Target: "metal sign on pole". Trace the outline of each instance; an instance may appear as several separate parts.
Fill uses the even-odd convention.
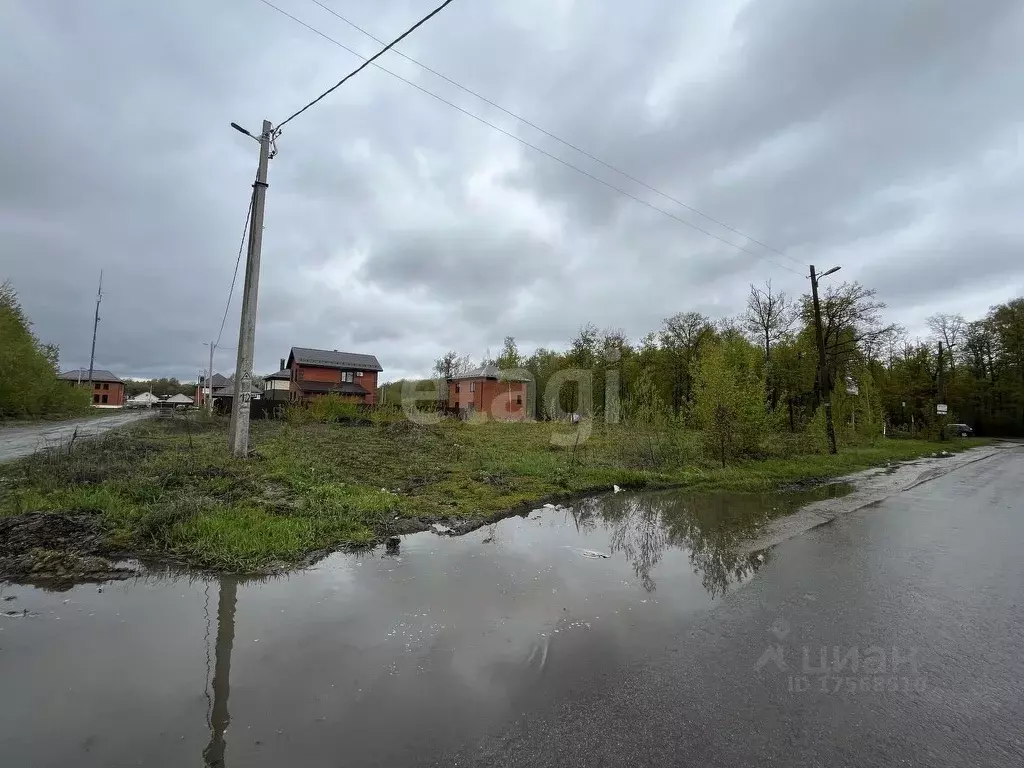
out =
[[[936,409],[937,415],[948,415],[948,406],[945,404],[937,404]]]

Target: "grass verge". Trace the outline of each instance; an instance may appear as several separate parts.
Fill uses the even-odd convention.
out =
[[[232,459],[226,448],[226,421],[178,416],[147,421],[60,452],[42,454],[0,467],[0,517],[36,511],[95,515],[106,551],[179,562],[192,567],[252,573],[301,563],[336,548],[368,546],[391,533],[419,529],[436,520],[471,528],[528,505],[621,486],[632,488],[680,487],[707,490],[764,491],[799,482],[822,480],[872,466],[981,445],[984,440],[962,440],[940,444],[911,440],[891,440],[843,447],[838,455],[796,454],[799,438],[777,435],[763,457],[723,468],[701,458],[697,436],[684,436],[672,461],[649,462],[634,450],[638,436],[623,425],[597,425],[589,439],[563,447],[552,445],[553,433],[572,434],[570,426],[550,423],[470,424],[451,420],[431,427],[387,419],[363,426],[315,423],[253,422],[252,441],[259,455],[246,461]]]

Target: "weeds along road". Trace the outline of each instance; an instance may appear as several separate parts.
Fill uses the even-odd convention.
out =
[[[77,431],[77,439],[92,437],[120,427],[152,417],[157,412],[149,410],[142,412],[126,412],[110,416],[76,419],[57,422],[43,422],[31,425],[12,427],[0,427],[0,463],[15,460],[32,454],[38,450],[66,445]]]

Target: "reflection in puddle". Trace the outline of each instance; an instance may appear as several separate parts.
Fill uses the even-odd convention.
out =
[[[399,553],[380,550],[361,556],[335,554],[311,569],[267,580],[208,579],[167,572],[103,588],[81,586],[59,595],[25,587],[3,587],[4,608],[28,620],[0,617],[0,661],[4,683],[0,698],[0,750],[11,765],[193,765],[199,755],[206,766],[333,763],[401,765],[422,761],[425,752],[457,743],[527,709],[532,696],[556,696],[669,644],[681,621],[750,576],[763,564],[762,556],[737,555],[738,545],[768,521],[813,500],[846,492],[844,488],[785,495],[703,494],[668,492],[614,494],[503,521],[460,538],[415,533],[402,539]]]
[[[225,765],[225,736],[230,720],[228,705],[230,690],[230,676],[231,656],[234,642],[237,581],[231,578],[222,578],[219,583],[215,653],[215,662],[211,685],[213,692],[212,701],[209,692],[209,686],[206,692],[208,705],[207,720],[210,730],[210,741],[203,753],[204,765],[219,768]],[[209,650],[207,646],[207,658],[209,662]],[[207,673],[209,676],[209,664],[207,663]]]
[[[651,574],[669,547],[687,549],[695,573],[701,574],[703,587],[713,596],[723,593],[731,583],[739,583],[756,571],[765,560],[765,554],[740,554],[737,550],[740,543],[753,537],[772,519],[788,514],[811,502],[846,495],[852,490],[851,486],[837,484],[806,491],[783,494],[693,493],[666,492],[602,497],[583,500],[571,510],[578,531],[594,531],[599,524],[611,529],[610,548],[612,553],[621,553],[632,565],[635,574],[647,591],[655,591],[656,583]]]

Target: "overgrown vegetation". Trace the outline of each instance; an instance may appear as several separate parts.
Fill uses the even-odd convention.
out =
[[[794,434],[817,429],[816,415],[825,392],[834,399],[836,428],[854,439],[882,435],[883,426],[923,437],[939,436],[945,423],[967,422],[982,436],[1024,436],[1024,298],[991,308],[985,316],[971,322],[958,314],[938,314],[928,319],[928,338],[911,338],[902,327],[884,321],[884,306],[874,291],[858,283],[826,282],[821,297],[826,363],[825,376],[819,376],[810,296],[790,297],[770,286],[752,286],[746,308],[739,315],[716,320],[697,312],[680,312],[664,319],[660,328],[633,342],[620,330],[586,324],[562,351],[542,348],[530,354],[521,353],[514,338],[507,336],[498,356],[485,355],[478,365],[495,364],[504,369],[525,369],[533,378],[537,419],[578,411],[604,416],[618,401],[626,411],[635,400],[649,402],[652,394],[673,420],[692,428],[710,425],[711,414],[701,412],[699,379],[715,372],[720,382],[736,382],[746,392],[750,372],[749,353],[758,355],[756,375],[763,383],[762,407],[772,426]],[[719,454],[744,453],[742,446],[730,445],[737,429],[751,427],[749,420],[734,418],[740,403],[721,401],[717,419]],[[589,372],[593,397],[586,397],[575,382],[566,384],[549,397],[549,383],[572,368]],[[435,373],[443,378],[476,366],[453,350],[435,361]],[[378,400],[400,403],[403,382],[393,382],[380,390]],[[723,343],[728,348],[726,369],[716,357]],[[948,404],[948,416],[940,419],[935,405]],[[710,355],[712,369],[704,364]]]
[[[465,423],[451,418],[427,427],[384,414],[368,425],[280,421],[253,421],[251,438],[259,456],[244,461],[231,458],[226,448],[226,421],[199,415],[158,419],[66,449],[0,467],[0,516],[36,511],[95,515],[110,550],[173,560],[197,567],[251,571],[298,563],[323,550],[369,544],[392,532],[417,529],[433,521],[479,523],[546,499],[620,487],[680,487],[761,491],[809,478],[823,478],[892,460],[904,459],[935,451],[936,445],[912,440],[847,442],[837,457],[810,453],[803,435],[772,435],[758,442],[760,460],[738,459],[723,467],[703,435],[653,411],[655,422],[613,425],[595,424],[588,440],[580,428],[564,423]],[[563,434],[560,446],[551,443],[554,434]],[[958,440],[953,449],[978,443]]]
[[[89,411],[90,393],[84,389],[75,388],[57,378],[58,350],[57,345],[41,343],[31,330],[31,323],[25,314],[9,281],[0,285],[0,419],[9,418],[75,415]]]

